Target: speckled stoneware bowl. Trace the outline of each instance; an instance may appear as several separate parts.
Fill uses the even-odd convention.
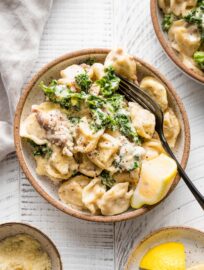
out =
[[[204,232],[198,230],[193,228],[187,227],[167,227],[156,231],[149,235],[138,244],[131,252],[130,256],[126,265],[125,270],[138,270],[140,262],[142,258],[148,250],[160,244],[167,242],[179,242],[183,243],[185,247],[186,257],[186,264],[187,268],[190,267],[201,264],[204,264]]]
[[[198,82],[203,84],[204,82],[204,76],[197,74],[193,71],[184,65],[177,55],[176,56],[176,52],[172,49],[169,41],[167,36],[163,31],[161,27],[162,20],[163,18],[163,14],[158,5],[158,1],[156,0],[151,0],[150,4],[151,14],[152,21],[155,32],[158,39],[162,47],[165,52],[169,57],[176,65],[176,66],[188,76]]]
[[[108,216],[92,215],[85,211],[76,210],[60,201],[57,192],[57,188],[51,181],[44,177],[37,175],[35,171],[36,166],[35,161],[29,149],[28,145],[24,140],[20,138],[19,131],[21,123],[29,114],[31,109],[32,104],[39,104],[44,100],[44,96],[38,85],[42,80],[47,84],[54,78],[59,78],[60,74],[60,71],[70,65],[78,63],[82,63],[90,57],[94,57],[99,62],[103,62],[109,50],[107,49],[86,49],[64,55],[65,56],[60,57],[48,64],[38,72],[28,84],[24,90],[16,110],[14,128],[15,144],[17,153],[21,166],[29,181],[34,187],[46,200],[59,209],[70,215],[83,219],[91,221],[106,222],[112,222],[125,220],[136,217],[149,211],[153,207],[146,207],[136,210],[130,209],[126,212],[115,216]],[[137,61],[138,77],[139,82],[146,75],[151,75],[159,79],[166,87],[168,94],[169,105],[172,106],[177,115],[181,124],[181,132],[179,136],[175,150],[175,153],[184,168],[185,168],[189,155],[190,141],[190,133],[188,119],[185,110],[181,101],[169,82],[154,68],[148,64],[137,58],[134,59]],[[179,176],[177,176],[170,189],[169,193],[172,191],[179,181]]]
[[[11,223],[6,223],[0,224],[0,241],[6,238],[6,237],[13,236],[19,234],[27,234],[31,236],[38,241],[39,241],[44,251],[46,251],[49,256],[51,260],[52,268],[50,269],[55,270],[61,270],[63,269],[61,260],[60,255],[54,243],[42,232],[38,229],[34,227],[24,223],[10,222]]]

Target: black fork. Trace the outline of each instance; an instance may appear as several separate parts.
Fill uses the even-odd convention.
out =
[[[204,211],[204,197],[196,187],[185,172],[172,151],[168,144],[163,131],[163,113],[160,108],[154,100],[145,92],[138,86],[135,84],[120,76],[119,76],[121,80],[120,82],[119,89],[118,91],[125,96],[127,100],[139,103],[142,107],[148,110],[154,114],[156,120],[156,124],[155,128],[158,134],[162,144],[167,153],[174,159],[177,165],[178,171],[180,175],[183,179],[190,190]]]

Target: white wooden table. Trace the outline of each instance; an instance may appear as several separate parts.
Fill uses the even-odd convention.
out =
[[[38,195],[26,179],[19,167],[15,154],[12,154],[0,164],[0,171],[1,175],[0,186],[1,197],[0,202],[0,218],[1,222],[13,220],[28,222],[40,228],[51,237],[58,247],[61,254],[65,270],[96,270],[123,269],[130,249],[143,237],[154,229],[171,225],[184,225],[196,227],[204,230],[204,214],[183,182],[181,181],[173,193],[164,202],[149,213],[134,220],[113,224],[99,224],[82,221],[66,215],[58,211]],[[181,73],[163,52],[156,38],[152,27],[149,8],[149,0],[88,0],[55,0],[52,10],[43,34],[39,55],[35,68],[31,75],[44,64],[63,53],[83,48],[122,46],[131,53],[137,55],[155,66],[171,81],[184,102],[189,118],[191,129],[191,149],[187,172],[199,189],[204,193],[204,87],[194,82]]]

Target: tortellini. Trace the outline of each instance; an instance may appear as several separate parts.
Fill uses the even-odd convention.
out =
[[[129,172],[126,171],[115,173],[113,176],[114,179],[117,183],[128,182],[134,185],[135,186],[137,185],[139,178],[140,169],[138,168],[133,170],[132,170]]]
[[[75,76],[76,76],[82,73],[85,73],[85,71],[82,66],[74,64],[74,65],[69,66],[65,69],[60,72],[60,74],[62,78],[58,80],[58,83],[61,84],[65,84],[72,88],[72,90],[74,90],[76,86],[75,80]]]
[[[101,169],[105,169],[111,166],[112,163],[114,159],[115,155],[119,148],[120,144],[118,140],[110,135],[106,133],[104,133],[101,137],[98,143],[97,149],[87,154],[88,158]]]
[[[93,72],[93,74],[92,78],[94,81],[99,80],[105,75],[105,71],[104,70],[105,68],[103,64],[99,63],[94,63],[91,68],[92,68]]]
[[[166,108],[167,110],[168,102],[166,89],[163,84],[159,82],[156,78],[149,76],[145,76],[140,83],[140,87],[150,95],[161,108],[164,112]]]
[[[82,192],[83,188],[89,184],[90,180],[88,177],[82,175],[78,175],[74,177],[63,183],[60,187],[58,191],[59,196],[62,201],[67,204],[71,204],[78,207],[82,208],[86,208],[85,207],[82,201]]]
[[[99,175],[102,171],[102,169],[98,167],[92,162],[91,161],[86,155],[87,154],[82,154],[81,159],[79,166],[79,172],[80,172],[85,175],[91,177],[95,177]]]
[[[116,184],[101,197],[103,198],[100,199],[98,204],[102,214],[105,215],[114,215],[119,214],[125,211],[129,208],[130,204],[130,199],[133,193],[133,191],[132,190],[128,191],[128,189],[129,183],[125,182],[127,183],[120,183]]]
[[[159,156],[161,153],[165,153],[165,152],[160,141],[157,139],[151,139],[151,140],[146,142],[142,145],[145,150],[145,158],[146,160],[150,160],[155,158]]]
[[[50,158],[48,159],[44,157],[38,156],[35,157],[37,165],[36,170],[36,172],[40,175],[48,176],[51,180],[55,181],[59,181],[70,178],[77,169],[78,171],[78,165],[73,157],[69,157],[62,154],[62,153],[58,147],[53,147],[53,152]]]
[[[40,126],[36,118],[36,114],[35,113],[31,113],[25,120],[22,124],[20,128],[20,136],[31,140],[40,145],[44,144],[48,142],[46,138],[46,134],[44,129]]]
[[[95,178],[83,189],[82,194],[82,201],[83,203],[89,210],[92,214],[95,214],[99,212],[99,202],[101,198],[105,193],[106,192],[106,188],[101,182],[100,178]]]
[[[95,149],[100,138],[104,131],[103,129],[102,129],[95,133],[91,130],[90,126],[86,117],[83,117],[80,122],[77,130],[77,134],[76,138],[77,146],[75,147],[75,151],[84,153],[88,153],[94,150]]]
[[[131,56],[127,54],[121,48],[117,48],[119,49],[113,50],[107,55],[104,65],[105,65],[105,67],[113,66],[116,72],[117,73],[129,79],[134,81],[137,79],[136,74],[136,63],[135,59]]]
[[[163,11],[165,13],[173,13],[178,16],[181,15],[185,15],[190,9],[194,8],[197,4],[197,0],[159,0],[158,2],[160,7]]]
[[[180,132],[180,125],[178,120],[175,114],[171,108],[169,108],[164,114],[164,134],[167,140],[170,147],[174,148],[176,143],[177,138]]]
[[[186,56],[192,57],[195,52],[197,51],[200,46],[201,41],[201,37],[197,27],[194,25],[188,25],[188,23],[181,19],[174,22],[173,23],[169,30],[168,35],[171,45],[175,50],[181,54],[188,55]]]
[[[149,111],[143,108],[138,104],[134,102],[129,102],[130,115],[134,126],[138,134],[139,135],[144,138],[148,139],[152,138],[153,135],[155,130],[155,116]]]

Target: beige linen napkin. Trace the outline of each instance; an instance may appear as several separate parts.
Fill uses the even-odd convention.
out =
[[[2,0],[0,3],[0,161],[10,152],[14,151],[13,136],[13,129],[12,125],[15,108],[19,99],[22,87],[37,58],[40,40],[46,20],[48,16],[52,3],[52,0]]]

